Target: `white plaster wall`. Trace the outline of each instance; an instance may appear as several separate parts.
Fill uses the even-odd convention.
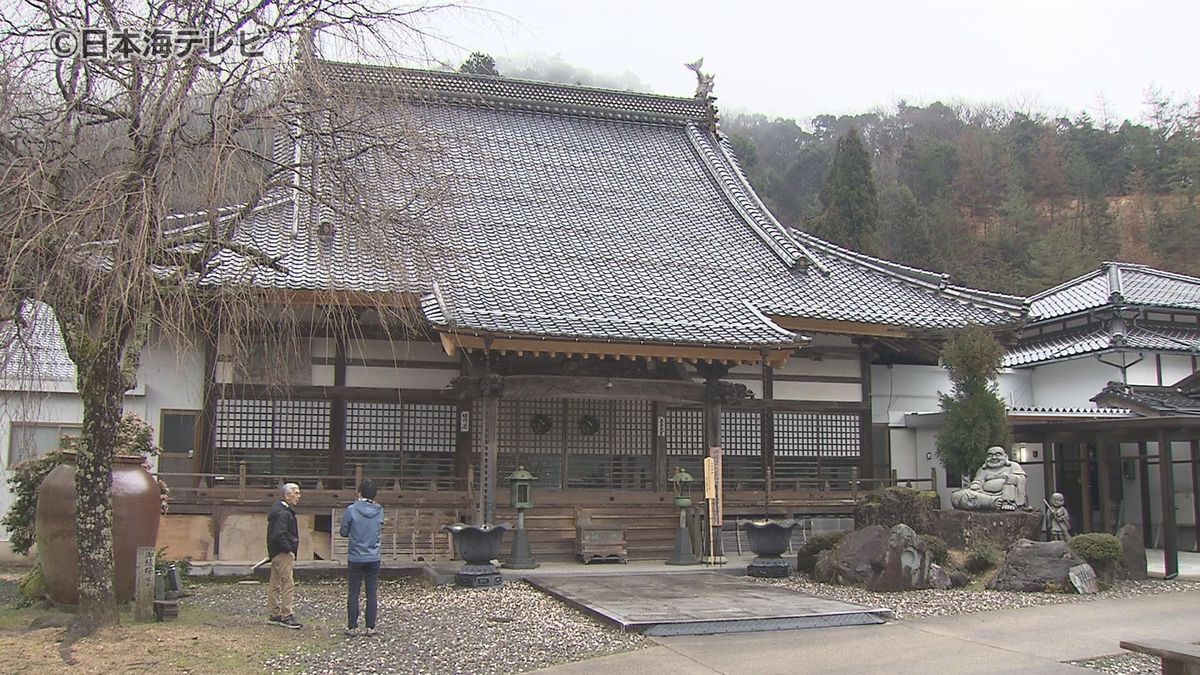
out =
[[[856,383],[804,382],[798,382],[776,381],[774,385],[774,394],[776,399],[787,400],[801,400],[847,402],[862,402],[862,386]]]
[[[195,344],[185,345],[177,348],[167,344],[157,344],[143,350],[139,375],[139,383],[145,392],[144,410],[146,419],[157,428],[161,411],[165,409],[178,410],[201,410],[203,403],[204,363],[205,359],[203,348]]]
[[[1167,354],[1161,355],[1162,373],[1162,380],[1161,385],[1170,385],[1188,376],[1194,372],[1192,365],[1193,361],[1191,355]],[[1140,382],[1130,382],[1134,384],[1143,384]]]
[[[372,339],[354,341],[347,345],[347,356],[351,359],[396,359],[410,361],[442,362],[458,366],[458,358],[447,356],[440,344],[425,342],[402,341],[391,343],[384,340],[377,340]]]
[[[1031,374],[1034,405],[1045,407],[1095,407],[1090,399],[1095,396],[1111,381],[1122,381],[1122,373],[1119,368],[1105,364],[1093,356],[1020,369]],[[1156,366],[1153,354],[1148,354],[1139,362],[1136,354],[1125,354],[1124,362],[1130,366],[1126,371],[1127,383],[1132,384],[1156,385],[1158,379]],[[1121,355],[1104,355],[1107,363],[1121,363]],[[1190,373],[1190,364],[1186,372],[1181,372],[1172,382]],[[1178,365],[1172,361],[1172,370],[1176,369]]]
[[[788,360],[784,366],[775,369],[775,375],[796,375],[846,377],[860,377],[861,373],[860,361],[855,358],[835,358],[829,357],[818,360],[801,356],[795,356]]]
[[[939,392],[950,393],[953,389],[947,370],[939,366],[900,365],[896,366],[875,365],[871,367],[871,402],[873,423],[902,424],[904,414],[915,412],[935,412],[940,410]],[[1011,407],[1036,405],[1032,400],[1032,388],[1030,374],[1022,371],[1004,370],[997,379],[997,394]]]
[[[459,370],[424,368],[402,368],[347,366],[346,386],[357,387],[396,388],[413,389],[440,389],[448,386],[453,379],[459,375]]]

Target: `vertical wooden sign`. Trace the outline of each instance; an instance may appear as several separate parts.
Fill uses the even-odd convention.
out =
[[[134,616],[136,621],[150,621],[154,619],[155,582],[156,571],[155,566],[155,549],[151,547],[138,547],[136,558],[135,591],[135,597]]]

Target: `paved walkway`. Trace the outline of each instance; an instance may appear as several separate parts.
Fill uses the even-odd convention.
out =
[[[1119,640],[1155,638],[1200,643],[1200,591],[1193,591],[894,622],[880,625],[700,636],[654,637],[652,648],[554,667],[539,672],[555,675],[621,674],[762,674],[787,673],[927,675],[931,672],[962,674],[1079,674],[1091,672],[1063,662],[1122,653]]]
[[[873,608],[811,596],[794,590],[762,584],[725,574],[704,573],[685,576],[652,574],[549,576],[531,576],[527,579],[536,587],[578,609],[627,631],[636,631],[648,635],[691,635],[871,624],[881,624],[892,616],[887,608]]]

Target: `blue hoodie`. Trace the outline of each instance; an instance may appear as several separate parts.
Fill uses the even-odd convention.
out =
[[[348,561],[357,563],[380,561],[380,531],[384,519],[382,506],[372,501],[361,498],[348,506],[342,518],[339,531],[341,536],[349,538],[348,547]]]

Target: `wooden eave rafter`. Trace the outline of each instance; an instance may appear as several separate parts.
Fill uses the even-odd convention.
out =
[[[764,359],[763,346],[742,347],[649,343],[607,342],[493,335],[481,335],[443,332],[439,335],[446,354],[453,357],[460,352],[479,350],[521,355],[562,355],[592,358],[641,359],[695,363],[718,362],[733,365],[761,365]],[[781,367],[801,344],[766,347],[766,363],[773,367]]]

